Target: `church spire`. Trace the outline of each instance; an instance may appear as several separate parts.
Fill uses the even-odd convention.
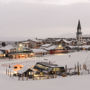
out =
[[[77,30],[81,30],[81,24],[79,19],[78,22]]]
[[[80,20],[78,20],[77,30],[76,37],[78,46],[79,45],[83,44],[82,43],[82,38],[81,25]]]

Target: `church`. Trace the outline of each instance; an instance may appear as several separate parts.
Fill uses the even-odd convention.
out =
[[[78,23],[76,35],[77,45],[82,45],[83,43],[82,37],[81,26],[80,20],[78,20]]]
[[[82,30],[80,20],[78,20],[77,30],[76,35],[76,39],[78,47],[79,46],[83,45],[87,45],[90,41],[90,36],[88,35],[82,35],[82,33],[81,28]]]

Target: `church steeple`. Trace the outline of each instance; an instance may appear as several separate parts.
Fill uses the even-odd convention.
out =
[[[79,44],[80,46],[82,42],[82,38],[81,25],[80,20],[78,20],[77,30],[76,37],[78,46]]]
[[[78,22],[77,30],[81,30],[81,24],[79,19]]]

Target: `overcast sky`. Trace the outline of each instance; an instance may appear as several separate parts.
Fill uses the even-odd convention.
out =
[[[69,4],[74,3],[85,2],[89,2],[89,0],[0,0],[2,2],[6,2],[4,3],[10,2],[14,2],[12,1],[17,2],[15,1],[19,2],[23,2],[36,3],[40,3],[53,4]]]
[[[11,39],[11,37],[13,38],[17,37],[18,38],[22,37],[21,38],[27,37],[25,38],[36,37],[57,37],[67,35],[67,36],[69,35],[70,36],[74,34],[75,36],[77,24],[79,18],[81,20],[82,30],[83,34],[89,34],[90,32],[90,5],[89,0],[0,0],[1,4],[0,2],[0,40],[3,38],[7,38],[7,37]]]

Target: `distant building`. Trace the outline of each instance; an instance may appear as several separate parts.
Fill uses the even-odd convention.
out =
[[[48,54],[55,54],[64,53],[68,53],[68,52],[67,48],[63,46],[61,44],[57,45],[52,45],[44,49],[48,51]]]
[[[39,48],[43,43],[41,42],[43,41],[38,39],[34,38],[36,39],[30,39],[26,41],[17,42],[19,43],[17,44],[22,44],[24,47],[29,48]]]
[[[16,51],[16,47],[15,47],[11,45],[7,45],[5,46],[0,48],[0,50],[4,52],[6,54],[10,53],[11,52],[15,52]]]

